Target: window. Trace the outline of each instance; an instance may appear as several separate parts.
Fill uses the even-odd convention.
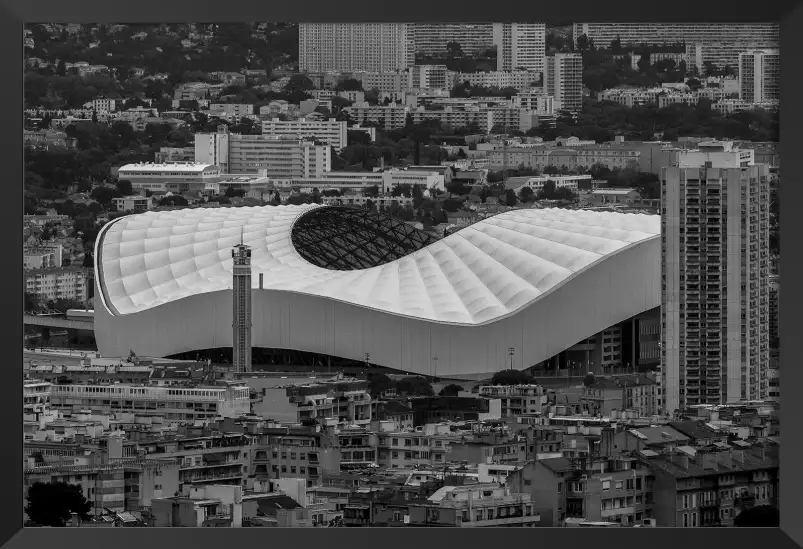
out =
[[[283,465],[281,467],[281,471],[282,473],[286,473],[287,471],[287,466]]]
[[[688,527],[689,525],[689,515],[686,513],[684,513],[683,516],[683,527]]]
[[[607,491],[610,490],[610,486],[611,484],[609,480],[605,481],[602,481],[602,487],[603,491]]]
[[[691,514],[692,522],[692,527],[696,527],[697,525],[697,513],[695,512]]]
[[[623,482],[621,481],[616,481],[615,484],[615,489],[620,490],[623,488]]]
[[[558,493],[562,493],[563,491],[563,483],[559,481],[557,491]]]

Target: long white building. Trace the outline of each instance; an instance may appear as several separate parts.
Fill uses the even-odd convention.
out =
[[[151,357],[232,346],[232,247],[242,242],[251,247],[253,277],[254,282],[252,329],[254,347],[305,351],[362,362],[370,352],[371,363],[411,373],[428,374],[436,357],[438,375],[484,379],[512,364],[508,349],[514,348],[513,367],[521,370],[545,361],[592,336],[660,305],[660,218],[656,216],[556,209],[517,210],[486,218],[438,241],[400,221],[354,208],[308,205],[152,212],[120,218],[104,226],[96,241],[97,294],[94,325],[99,351],[110,356],[124,355],[132,347]]]
[[[348,145],[347,130],[347,121],[338,121],[334,119],[324,120],[310,120],[303,118],[295,120],[282,120],[278,118],[262,121],[262,135],[281,136],[281,137],[314,138],[339,150]]]
[[[778,23],[728,23],[724,24],[704,23],[574,23],[573,28],[573,37],[575,44],[581,35],[585,35],[593,41],[595,48],[609,48],[612,41],[619,39],[624,46],[631,44],[638,45],[643,43],[653,45],[695,44],[708,45],[727,43],[747,44],[762,43],[766,47],[779,47],[780,28]]]
[[[300,23],[299,28],[299,70],[304,72],[356,71],[380,72],[402,70],[414,64],[414,55],[412,39],[408,24],[402,23]]]
[[[767,165],[754,163],[754,151],[735,149],[730,142],[700,143],[698,150],[680,152],[676,166],[664,168],[662,175],[663,320],[661,374],[658,379],[662,390],[660,406],[668,413],[697,404],[722,404],[746,399],[757,400],[767,397],[767,371],[769,364],[769,189]]]
[[[494,45],[492,23],[440,23],[434,24],[422,23],[410,24],[413,40],[415,54],[430,56],[446,56],[448,43],[453,42],[460,44],[461,50],[465,55],[475,55],[480,54]]]
[[[314,177],[331,170],[331,145],[321,141],[278,135],[246,135],[218,132],[195,135],[195,157],[198,162],[227,166],[229,174],[261,174],[267,177],[285,178],[302,177]]]

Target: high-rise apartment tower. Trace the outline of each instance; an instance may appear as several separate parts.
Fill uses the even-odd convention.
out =
[[[233,354],[232,363],[234,372],[250,372],[252,367],[252,322],[251,251],[250,247],[244,244],[241,236],[241,243],[232,249],[233,267],[233,337],[232,344]]]

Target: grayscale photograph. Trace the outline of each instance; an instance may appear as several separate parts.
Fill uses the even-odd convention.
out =
[[[24,179],[23,504],[25,527],[223,527],[316,528],[371,527],[686,528],[779,526],[780,60],[779,25],[774,23],[249,23],[121,24],[27,23],[24,27]]]

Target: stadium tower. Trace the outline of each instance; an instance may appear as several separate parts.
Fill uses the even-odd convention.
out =
[[[252,368],[252,349],[251,345],[252,337],[251,310],[251,248],[244,244],[241,233],[241,243],[232,249],[233,265],[233,338],[232,343],[233,355],[232,360],[234,372],[250,372]]]

